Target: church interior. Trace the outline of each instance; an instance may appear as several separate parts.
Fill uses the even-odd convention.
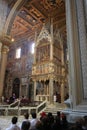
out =
[[[86,62],[83,58],[87,56],[86,48],[87,50],[86,40],[87,36],[86,29],[86,18],[87,10],[86,8],[87,4],[86,0],[80,2],[80,3],[75,0],[71,0],[71,2],[68,0],[9,0],[1,0],[0,5],[0,26],[1,24],[0,31],[0,102],[2,102],[2,97],[7,100],[15,93],[16,99],[20,99],[22,96],[31,101],[40,101],[44,102],[45,101],[50,104],[54,104],[54,102],[61,104],[65,102],[68,99],[70,99],[70,104],[71,116],[73,115],[75,116],[77,111],[81,111],[82,115],[87,114],[87,85],[86,80],[87,75],[86,73],[87,69]],[[84,22],[80,21],[79,19],[83,20],[84,15]],[[83,6],[80,8],[81,2]],[[56,95],[56,100],[55,98]]]
[[[21,96],[25,96],[30,98],[30,100],[34,100],[37,96],[37,100],[45,100],[45,97],[48,101],[53,100],[49,97],[53,98],[53,95],[59,93],[62,99],[58,99],[64,101],[65,96],[69,93],[68,92],[68,84],[67,77],[68,73],[67,62],[67,53],[66,32],[66,25],[65,8],[65,4],[62,0],[57,2],[57,3],[53,1],[53,2],[49,1],[39,0],[36,2],[35,0],[33,1],[28,1],[23,4],[22,7],[20,7],[18,12],[16,16],[14,17],[14,21],[9,23],[10,25],[9,31],[9,35],[14,39],[11,45],[8,40],[9,48],[9,50],[7,59],[7,63],[5,73],[4,89],[3,94],[4,96],[9,97],[14,93],[15,93],[17,98]],[[10,10],[13,7],[16,2],[17,1],[9,1],[8,6]],[[61,96],[62,92],[61,88],[62,89],[65,89],[65,93]],[[35,88],[35,82],[36,84],[36,91],[34,94]],[[34,48],[35,52],[33,54],[32,50]],[[49,93],[52,88],[52,94]],[[51,84],[51,87],[50,84],[51,80],[53,80]],[[64,84],[63,88],[60,87]],[[58,14],[57,16],[57,12],[59,12]]]

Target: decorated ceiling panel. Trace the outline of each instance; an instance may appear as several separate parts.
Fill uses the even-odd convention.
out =
[[[13,25],[11,31],[11,36],[15,38],[16,40],[20,37],[19,36],[25,37],[26,35],[27,34],[30,39],[34,39],[35,35],[35,31],[38,30],[40,30],[43,25],[44,21],[46,24],[48,20],[49,21],[52,16],[53,20],[54,27],[56,27],[56,26],[61,30],[61,34],[63,32],[64,37],[66,37],[66,23],[65,8],[65,4],[63,0],[28,0],[20,9],[13,23]],[[14,4],[17,1],[15,0]],[[11,4],[13,3],[8,3]]]

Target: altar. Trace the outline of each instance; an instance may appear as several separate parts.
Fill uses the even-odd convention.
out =
[[[35,42],[35,47],[34,62],[32,68],[32,79],[34,83],[34,100],[37,100],[42,101],[46,100],[51,103],[53,102],[53,98],[55,94],[60,94],[61,100],[61,102],[63,102],[66,94],[68,90],[65,86],[66,86],[67,82],[67,77],[65,71],[64,54],[63,45],[63,41],[59,31],[57,30],[53,30],[52,24],[50,28],[49,27],[50,31],[49,32],[45,25],[46,24],[44,24],[42,29],[39,35],[36,37]]]

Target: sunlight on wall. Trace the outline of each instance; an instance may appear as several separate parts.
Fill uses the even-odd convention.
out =
[[[21,48],[17,48],[16,51],[16,57],[18,60],[21,56]]]
[[[34,54],[34,51],[35,43],[32,43],[31,49],[31,53]]]

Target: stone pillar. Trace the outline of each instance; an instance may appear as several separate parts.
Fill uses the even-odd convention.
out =
[[[47,85],[47,95],[49,95],[49,85],[47,83],[46,87]]]
[[[1,63],[1,55],[2,43],[0,41],[0,65]]]
[[[38,82],[34,81],[34,102],[36,99],[36,91],[37,83]]]
[[[87,59],[86,61],[87,57],[87,40],[86,25],[86,20],[84,12],[84,1],[82,0],[79,1],[81,2],[77,2],[76,0],[77,12],[78,25],[78,29],[79,41],[80,47],[81,59],[81,63],[82,67],[81,65],[82,72],[82,76],[83,80],[82,78],[83,82],[83,99],[85,100],[86,99],[87,101]]]
[[[45,89],[45,95],[47,95],[47,84],[44,83]]]
[[[36,50],[37,46],[36,48],[37,38],[37,31],[35,31],[35,40],[34,53],[34,64],[36,64]]]
[[[52,38],[50,46],[50,60],[53,60],[53,18],[51,18],[51,38]]]
[[[86,31],[85,21],[84,12],[84,5],[83,0],[78,1],[76,0],[66,0],[66,14],[67,32],[67,42],[69,54],[69,81],[70,95],[69,93],[71,100],[72,98],[72,109],[78,109],[79,105],[82,104],[87,103],[87,71],[87,50]],[[79,109],[81,109],[85,110],[85,108],[81,106]]]
[[[53,44],[51,42],[50,47],[50,60],[53,60]]]
[[[53,104],[53,79],[51,78],[49,82],[49,94],[50,100],[50,104]]]
[[[0,98],[3,94],[4,81],[5,73],[7,61],[7,54],[9,50],[7,46],[3,45],[5,46],[2,46],[2,54],[1,61],[0,74]]]
[[[20,87],[19,94],[19,98],[23,97],[22,96],[22,79],[21,77],[20,83]],[[29,89],[29,88],[28,87],[28,89]]]
[[[61,103],[65,102],[64,101],[65,93],[65,87],[64,89],[65,85],[64,87],[64,81],[62,81],[61,86]]]

